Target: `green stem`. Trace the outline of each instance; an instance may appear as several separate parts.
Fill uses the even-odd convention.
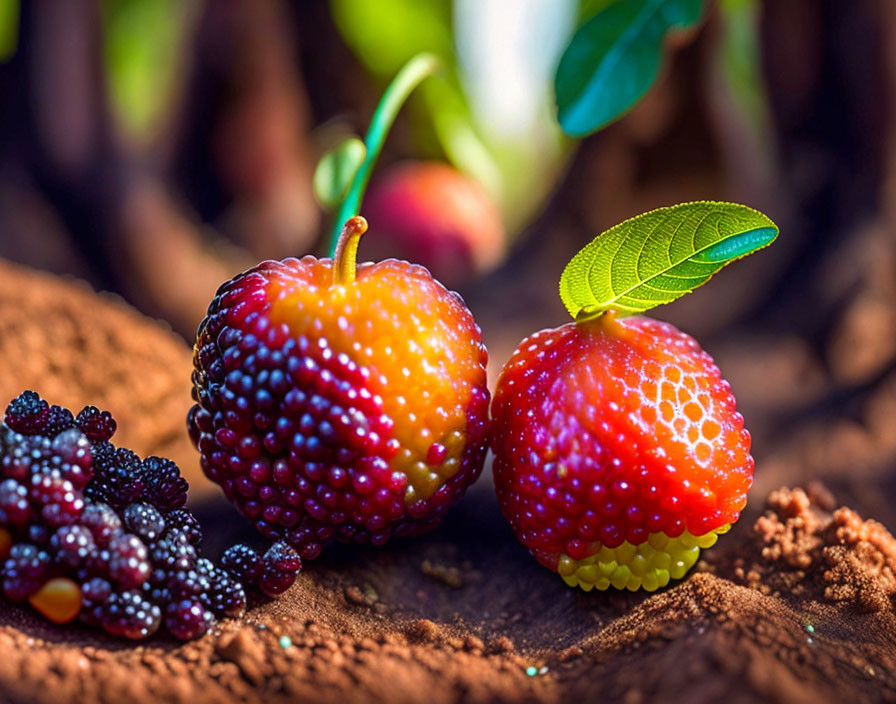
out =
[[[351,217],[359,214],[360,205],[374,165],[398,112],[414,88],[439,68],[440,62],[436,56],[428,53],[423,53],[416,56],[406,63],[386,89],[372,117],[365,139],[366,155],[354,178],[334,220],[329,253],[334,256],[339,236],[345,224]]]

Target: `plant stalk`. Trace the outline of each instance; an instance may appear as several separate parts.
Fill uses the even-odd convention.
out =
[[[335,216],[330,243],[330,255],[334,256],[342,228],[348,220],[359,213],[361,202],[377,158],[382,150],[385,140],[398,112],[410,94],[423,80],[437,71],[440,66],[440,60],[434,54],[422,53],[409,60],[398,73],[386,89],[375,110],[365,137],[366,155],[354,177],[348,192]]]

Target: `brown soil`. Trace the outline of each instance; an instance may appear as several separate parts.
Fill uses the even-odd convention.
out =
[[[48,400],[76,411],[88,403],[112,412],[118,423],[117,442],[143,455],[154,454],[176,460],[197,492],[209,488],[197,466],[196,453],[184,431],[186,414],[192,402],[190,396],[191,353],[182,340],[160,324],[141,315],[115,296],[95,294],[83,283],[23,269],[0,259],[0,407],[24,389],[34,389]]]
[[[501,517],[486,475],[438,530],[423,539],[395,542],[381,550],[337,545],[305,569],[295,586],[278,601],[254,603],[244,619],[221,622],[207,637],[185,645],[159,636],[143,646],[117,641],[80,627],[55,628],[23,609],[0,606],[0,693],[11,702],[191,701],[450,702],[596,700],[611,702],[870,702],[896,700],[896,542],[884,526],[838,505],[828,490],[807,480],[815,473],[861,509],[882,507],[877,515],[893,526],[894,509],[886,507],[887,424],[867,420],[891,408],[894,384],[880,382],[871,393],[850,397],[860,420],[826,416],[793,427],[786,440],[775,441],[776,417],[756,433],[775,451],[760,459],[751,513],[703,559],[685,581],[654,595],[573,591],[527,555]],[[176,457],[191,480],[197,476],[196,457],[184,439],[183,418],[188,405],[189,350],[169,333],[118,304],[94,296],[82,287],[0,266],[0,393],[7,397],[30,385],[57,402],[105,404],[121,418],[120,443]],[[206,552],[215,557],[235,539],[252,539],[251,531],[216,493],[197,493],[191,497],[206,531]],[[778,360],[782,375],[805,374],[794,408],[827,399],[822,369],[791,340],[794,352],[768,352],[762,363]],[[855,446],[870,446],[851,468],[849,451],[832,452],[844,424],[860,435]],[[744,397],[758,415],[765,403],[789,412],[793,409],[750,388]],[[794,477],[804,477],[807,490],[772,489]],[[733,350],[730,356],[735,377],[748,379]],[[814,447],[827,448],[821,470]],[[781,393],[781,386],[765,381],[770,393]]]

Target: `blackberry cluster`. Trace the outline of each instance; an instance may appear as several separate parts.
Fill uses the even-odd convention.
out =
[[[35,393],[27,390],[10,403],[0,433],[0,583],[4,597],[15,602],[28,602],[51,622],[64,623],[78,619],[115,635],[135,639],[145,638],[163,626],[178,639],[192,639],[206,632],[218,616],[239,616],[247,606],[243,583],[256,585],[269,595],[292,583],[301,563],[281,550],[272,557],[256,557],[259,569],[232,574],[197,554],[202,535],[198,522],[184,506],[187,485],[174,462],[156,457],[142,459],[127,449],[115,447],[110,441],[116,426],[110,414],[88,406],[76,416],[64,408],[50,405]],[[238,546],[239,555],[254,554],[249,547]]]

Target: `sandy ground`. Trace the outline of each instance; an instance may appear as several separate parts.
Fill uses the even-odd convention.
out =
[[[527,555],[499,514],[488,470],[438,530],[420,540],[395,542],[380,550],[336,545],[306,569],[292,589],[279,601],[254,603],[243,620],[222,622],[206,637],[185,645],[159,637],[142,646],[122,643],[80,627],[54,628],[23,609],[0,606],[0,690],[8,701],[296,701],[553,701],[575,697],[632,703],[674,701],[870,702],[896,699],[896,543],[885,526],[896,527],[896,424],[896,377],[888,351],[887,305],[877,308],[877,321],[862,321],[868,307],[856,305],[836,321],[842,339],[865,334],[864,356],[845,352],[835,336],[822,355],[792,334],[737,333],[714,340],[711,350],[732,384],[756,441],[757,475],[746,515],[685,580],[654,595],[573,591]],[[253,540],[251,530],[201,476],[182,421],[189,406],[190,349],[178,337],[114,300],[94,295],[83,286],[0,265],[0,398],[31,386],[52,401],[76,407],[89,403],[110,409],[120,421],[117,442],[141,452],[173,456],[191,482],[191,501],[205,527],[207,553],[215,558],[233,540]],[[494,335],[493,353],[513,346],[523,333],[512,321]],[[871,296],[871,282],[855,294]]]

